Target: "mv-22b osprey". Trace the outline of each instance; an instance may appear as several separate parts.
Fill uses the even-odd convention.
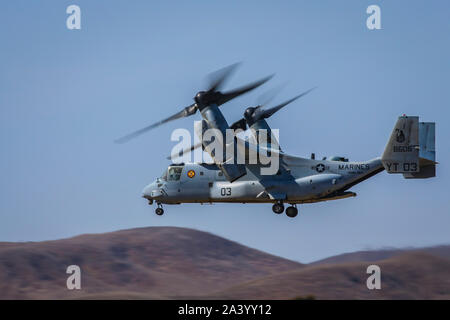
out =
[[[152,204],[157,203],[156,214],[161,216],[164,212],[161,204],[202,203],[227,202],[232,203],[271,203],[273,212],[277,214],[283,213],[285,203],[290,205],[286,210],[286,216],[295,217],[298,213],[297,204],[310,203],[354,197],[355,193],[349,190],[355,185],[385,170],[389,173],[401,173],[406,179],[417,179],[435,177],[435,122],[420,122],[417,116],[399,116],[382,155],[369,161],[349,162],[345,157],[332,157],[328,159],[317,160],[313,153],[310,158],[295,157],[284,153],[277,145],[276,149],[269,143],[264,151],[279,155],[279,169],[275,174],[267,175],[261,174],[262,164],[238,163],[235,155],[222,161],[217,161],[217,150],[212,152],[207,141],[201,140],[200,144],[184,151],[191,151],[200,146],[211,155],[215,163],[180,163],[170,165],[164,172],[162,176],[144,188],[142,196]],[[236,66],[232,65],[210,75],[210,85],[207,90],[198,92],[194,98],[195,102],[172,116],[117,140],[121,143],[169,121],[190,116],[199,111],[203,119],[195,131],[200,137],[206,129],[216,129],[225,137],[227,129],[251,129],[256,133],[266,130],[271,131],[266,119],[289,103],[310,91],[310,90],[284,103],[268,109],[259,106],[246,108],[243,118],[229,126],[219,107],[234,98],[250,91],[265,83],[269,77],[234,90],[222,93],[219,89]],[[245,153],[256,146],[246,141],[244,145]],[[235,151],[238,139],[236,136],[233,142]],[[269,136],[269,141],[274,145],[274,138]],[[263,149],[256,145],[258,153]]]

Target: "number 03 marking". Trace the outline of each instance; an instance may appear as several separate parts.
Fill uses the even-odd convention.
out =
[[[231,194],[231,188],[229,187],[225,188],[221,188],[221,196],[230,196]]]

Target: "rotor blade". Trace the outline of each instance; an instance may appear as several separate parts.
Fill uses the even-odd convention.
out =
[[[189,116],[195,113],[197,109],[197,107],[194,103],[179,112],[167,118],[148,126],[115,140],[115,142],[121,144],[127,142],[132,139],[146,132],[163,124],[171,121]]]
[[[272,88],[263,93],[264,94],[259,95],[257,99],[256,100],[257,105],[260,106],[267,106],[286,85],[288,83],[286,82],[282,84]]]
[[[247,85],[233,90],[225,93],[220,93],[220,96],[217,101],[217,106],[219,106],[233,99],[254,89],[260,86],[272,78],[275,75],[271,75],[269,76],[264,78],[258,81],[251,83]]]
[[[239,62],[228,66],[209,74],[208,76],[210,85],[209,84],[209,89],[206,91],[216,91],[220,89],[225,83],[226,79],[227,80],[240,64]]]
[[[281,109],[285,106],[291,103],[301,97],[307,94],[316,88],[317,87],[314,87],[297,96],[281,104],[271,108],[263,111],[263,115],[261,115],[265,118],[268,118]]]
[[[181,157],[186,153],[191,152],[200,147],[202,147],[202,142],[199,143],[189,148],[187,148],[181,151],[181,153],[174,155],[176,159],[176,157]],[[170,160],[172,159],[172,155],[171,155],[166,158],[166,159]]]

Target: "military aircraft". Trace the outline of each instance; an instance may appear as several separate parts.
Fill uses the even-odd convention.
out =
[[[297,157],[284,153],[273,136],[269,135],[268,143],[264,146],[257,137],[256,144],[244,139],[243,144],[245,162],[240,164],[235,153],[230,157],[223,149],[222,159],[219,151],[209,148],[211,141],[205,141],[202,137],[206,129],[213,129],[225,136],[227,129],[244,130],[250,129],[256,137],[261,132],[271,130],[266,120],[285,106],[311,91],[311,89],[283,103],[268,109],[260,105],[246,109],[243,118],[229,126],[219,107],[229,101],[260,86],[269,80],[271,76],[231,91],[223,92],[219,91],[225,81],[236,68],[236,64],[220,70],[211,75],[209,88],[196,94],[193,103],[172,116],[128,135],[115,141],[122,143],[167,122],[192,115],[199,111],[203,119],[195,130],[201,143],[183,151],[188,152],[200,147],[211,155],[213,163],[194,162],[176,163],[169,165],[162,175],[144,188],[142,196],[148,200],[150,204],[157,203],[155,213],[161,216],[164,212],[161,204],[202,203],[228,202],[233,203],[270,203],[275,214],[286,212],[287,217],[296,217],[298,213],[297,204],[310,203],[355,197],[356,193],[349,191],[353,186],[385,170],[389,173],[401,174],[408,179],[417,179],[434,177],[436,172],[435,149],[435,122],[419,122],[419,117],[402,115],[398,118],[382,156],[367,161],[351,162],[345,157],[336,156],[319,160],[312,153],[310,158]],[[259,158],[263,152],[279,157],[279,168],[273,175],[261,174],[261,168],[267,164],[248,162],[248,152],[255,150]],[[242,139],[236,136],[229,144],[236,150]],[[285,211],[284,204],[289,204]]]

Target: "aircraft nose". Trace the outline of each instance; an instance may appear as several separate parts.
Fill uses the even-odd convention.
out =
[[[144,189],[142,191],[142,197],[147,198],[151,198],[152,196],[152,192],[156,187],[157,186],[153,183],[150,184],[144,187]]]
[[[149,199],[155,199],[160,197],[163,196],[163,192],[157,187],[156,183],[151,183],[144,188],[142,192],[142,197]]]

